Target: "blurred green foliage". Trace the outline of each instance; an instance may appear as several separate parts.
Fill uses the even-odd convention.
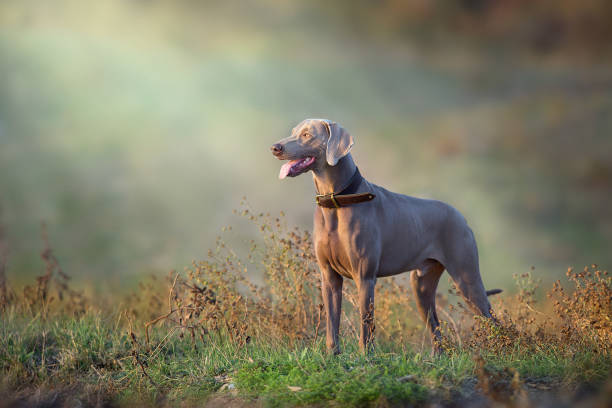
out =
[[[295,223],[311,225],[313,186],[308,176],[280,183],[276,177],[279,165],[267,148],[305,117],[329,117],[344,125],[355,137],[354,156],[367,179],[399,192],[447,201],[463,212],[476,233],[487,287],[508,284],[513,274],[534,266],[548,280],[565,266],[596,262],[610,266],[612,175],[612,91],[610,7],[608,1],[425,1],[337,2],[333,6],[321,1],[208,2],[147,0],[88,2],[64,0],[54,2],[13,0],[0,4],[0,214],[10,248],[9,277],[18,279],[40,273],[40,221],[47,221],[50,238],[68,274],[119,288],[126,276],[183,266],[205,254],[223,224],[235,224],[235,240],[248,240],[253,234],[230,214],[245,194],[256,211],[285,211]]]

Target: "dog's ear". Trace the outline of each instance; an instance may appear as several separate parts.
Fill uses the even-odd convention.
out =
[[[335,166],[340,159],[348,154],[354,142],[352,136],[341,126],[334,122],[330,122],[326,121],[325,124],[329,133],[329,137],[326,149],[326,157],[327,163],[331,166]]]

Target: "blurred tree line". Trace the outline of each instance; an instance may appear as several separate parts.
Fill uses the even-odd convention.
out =
[[[569,52],[592,57],[610,56],[612,49],[612,2],[608,0],[411,0],[381,0],[377,1],[361,0],[342,0],[333,4],[334,12],[339,16],[345,15],[346,21],[354,25],[355,29],[376,32],[382,31],[421,40],[427,43],[448,40],[449,36],[463,35],[465,41],[491,44],[541,53]]]

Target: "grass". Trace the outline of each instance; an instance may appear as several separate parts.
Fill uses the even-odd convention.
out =
[[[255,214],[245,205],[241,214],[260,228],[262,239],[252,242],[250,254],[243,260],[220,239],[205,261],[196,262],[182,274],[171,272],[166,280],[153,277],[142,282],[135,294],[94,300],[71,288],[43,230],[45,273],[20,291],[9,285],[4,276],[5,257],[1,257],[0,389],[8,406],[21,404],[53,406],[152,405],[251,404],[272,406],[332,404],[338,406],[419,406],[434,403],[450,406],[499,403],[503,406],[537,406],[543,395],[560,403],[581,402],[587,406],[610,402],[612,329],[612,286],[609,274],[593,265],[578,273],[568,269],[566,283],[557,282],[547,293],[549,301],[540,301],[538,283],[531,272],[516,276],[517,294],[500,296],[494,304],[499,325],[473,317],[453,294],[438,297],[439,314],[443,317],[444,353],[440,356],[431,355],[428,334],[412,309],[411,294],[400,279],[379,279],[376,296],[376,349],[365,356],[357,348],[354,286],[345,284],[341,339],[343,353],[336,357],[325,352],[322,308],[309,233],[286,227],[283,217]],[[255,284],[248,270],[261,268],[264,282]]]
[[[167,339],[163,331],[156,332],[154,346],[148,348],[143,345],[143,338],[132,339],[129,332],[121,329],[121,318],[90,312],[76,319],[60,318],[45,321],[39,315],[29,320],[12,312],[4,316],[1,329],[0,356],[3,387],[12,399],[32,395],[36,389],[61,391],[59,399],[79,400],[88,405],[95,405],[95,401],[176,405],[187,401],[194,405],[219,394],[250,401],[256,401],[264,406],[307,405],[329,402],[343,406],[361,406],[381,403],[413,405],[433,400],[447,401],[468,400],[477,393],[485,378],[492,378],[498,390],[489,392],[491,398],[517,400],[525,390],[541,388],[557,390],[587,383],[596,388],[609,378],[610,356],[582,353],[568,359],[551,349],[532,354],[521,351],[500,355],[484,352],[482,359],[484,366],[479,368],[479,363],[468,350],[458,350],[436,357],[397,345],[384,345],[366,357],[356,350],[354,341],[345,342],[345,353],[339,356],[328,356],[320,339],[314,344],[282,347],[254,342],[242,348],[235,348],[226,338],[196,345],[189,339],[176,336]],[[509,386],[515,375],[518,381],[516,390]]]
[[[255,399],[265,405],[310,404],[332,401],[341,405],[358,406],[383,400],[393,403],[416,404],[436,397],[442,399],[450,395],[468,398],[475,389],[470,386],[477,378],[477,365],[469,352],[450,353],[438,358],[408,350],[381,348],[371,355],[365,356],[353,349],[354,345],[346,343],[347,351],[339,357],[328,356],[319,340],[314,346],[272,348],[270,344],[252,344],[242,349],[216,343],[194,347],[190,340],[176,337],[149,351],[139,350],[134,358],[134,342],[126,331],[118,330],[116,322],[99,314],[89,313],[78,319],[59,319],[48,323],[36,318],[27,322],[13,314],[4,319],[2,327],[2,367],[4,387],[20,390],[30,390],[37,387],[61,388],[67,387],[86,391],[72,397],[86,400],[101,397],[123,402],[134,401],[178,403],[187,399],[195,403],[220,391],[227,383],[235,384],[238,396],[245,399]],[[599,384],[608,377],[609,358],[584,354],[571,359],[560,358],[553,350],[532,355],[518,353],[501,356],[485,355],[487,370],[498,373],[510,368],[516,370],[524,384],[540,384],[542,380],[551,385],[572,385],[582,382]],[[410,375],[408,382],[400,380]],[[136,360],[142,361],[144,369]]]

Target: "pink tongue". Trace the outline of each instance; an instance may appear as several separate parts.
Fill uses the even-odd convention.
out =
[[[293,160],[286,163],[282,165],[279,174],[279,179],[284,179],[289,173],[292,167],[296,164],[302,160],[300,159],[296,160]]]

